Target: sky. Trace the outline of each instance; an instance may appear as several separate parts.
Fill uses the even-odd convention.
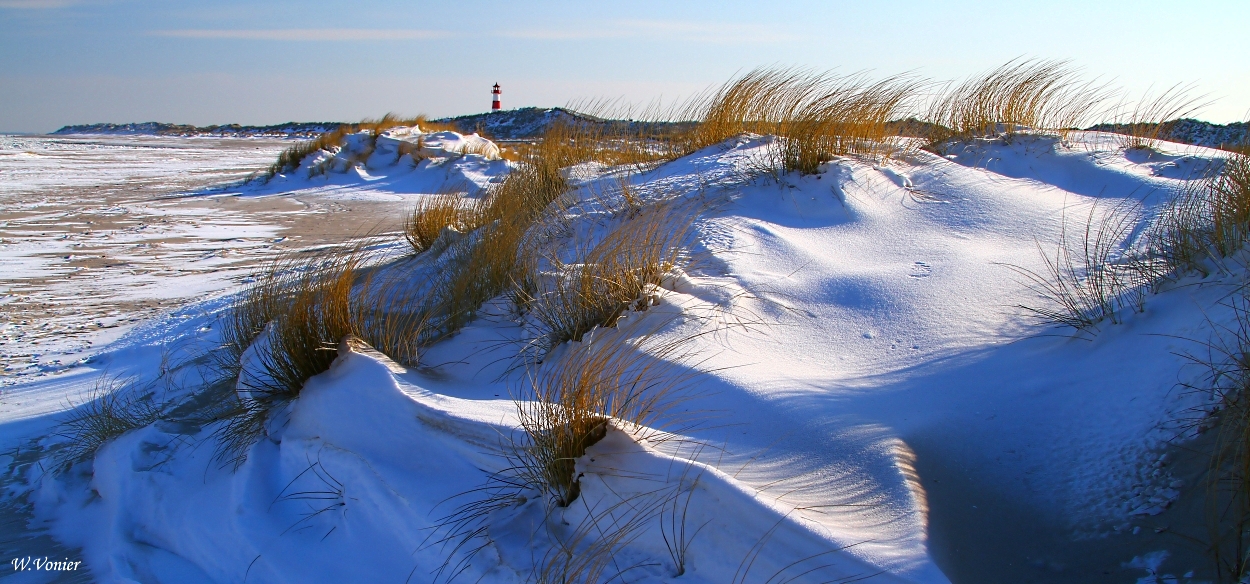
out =
[[[1018,58],[1067,59],[1086,76],[1118,87],[1128,100],[1183,84],[1201,106],[1194,116],[1221,124],[1250,118],[1249,1],[1066,0],[974,2],[961,0],[876,2],[793,0],[704,2],[691,0],[612,2],[505,1],[294,1],[0,0],[0,132],[48,132],[66,124],[154,121],[197,124],[269,124],[290,121],[352,121],[389,112],[449,116],[489,110],[491,84],[501,84],[504,108],[561,106],[598,98],[636,104],[685,98],[759,66],[791,66],[843,73],[866,71],[875,76],[909,73],[937,82],[955,81]]]

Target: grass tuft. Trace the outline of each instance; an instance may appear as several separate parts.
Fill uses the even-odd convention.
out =
[[[1114,124],[1116,136],[1120,147],[1126,150],[1133,149],[1157,149],[1158,143],[1164,139],[1171,127],[1169,120],[1175,120],[1189,116],[1206,104],[1200,101],[1202,97],[1191,97],[1192,86],[1183,86],[1178,84],[1157,95],[1153,96],[1148,92],[1141,101],[1137,102],[1125,121]]]
[[[429,250],[442,237],[447,229],[460,234],[466,233],[480,227],[479,220],[482,216],[482,210],[474,204],[466,205],[467,192],[441,192],[432,196],[422,197],[406,219],[403,230],[405,239],[416,254]]]
[[[537,352],[536,361],[556,346],[569,341],[581,341],[585,334],[598,327],[613,327],[619,318],[629,310],[644,311],[657,302],[656,294],[663,277],[684,261],[682,244],[689,225],[689,213],[672,205],[661,204],[640,211],[592,244],[586,244],[575,250],[571,261],[563,262],[553,254],[543,259],[542,263],[550,267],[552,272],[544,277],[535,277],[532,291],[516,289],[514,295],[525,298],[540,333],[531,347]]]
[[[1207,550],[1213,560],[1218,582],[1242,582],[1250,575],[1250,298],[1243,290],[1221,303],[1232,312],[1232,319],[1218,323],[1208,320],[1216,334],[1206,344],[1206,357],[1189,356],[1194,362],[1205,369],[1208,386],[1200,389],[1213,397],[1214,406],[1196,422],[1199,432],[1212,425],[1216,428],[1206,480],[1207,485],[1206,504],[1209,544]]]
[[[907,74],[873,81],[863,73],[841,76],[804,70],[767,68],[755,70],[729,82],[704,97],[694,99],[685,111],[700,122],[680,140],[678,151],[688,153],[744,133],[753,133],[778,136],[781,145],[774,167],[780,170],[814,173],[820,164],[838,155],[888,155],[900,147],[897,132],[888,122],[904,117],[923,83]]]
[[[623,431],[636,440],[664,440],[669,436],[660,429],[676,423],[689,424],[695,415],[680,406],[692,396],[689,382],[701,372],[687,348],[690,338],[662,341],[651,332],[627,339],[621,331],[605,331],[569,345],[558,359],[530,367],[520,386],[513,393],[521,428],[501,443],[501,454],[508,467],[490,475],[485,486],[460,495],[474,498],[440,519],[427,544],[445,546],[450,552],[434,578],[454,579],[487,544],[473,546],[473,541],[489,542],[490,521],[495,513],[540,500],[544,503],[546,530],[552,547],[534,566],[534,577],[540,582],[583,582],[585,577],[604,574],[615,553],[634,540],[646,522],[660,520],[678,572],[683,570],[689,543],[702,528],[686,531],[686,511],[699,478],[689,481],[690,463],[675,485],[662,484],[653,491],[606,501],[588,502],[581,494],[580,478],[576,473],[576,460],[610,432]],[[576,503],[584,504],[587,518],[571,530],[557,524],[551,510]],[[633,568],[613,565],[617,575]]]
[[[351,133],[351,125],[341,125],[335,129],[320,135],[313,140],[300,142],[282,151],[275,162],[267,169],[265,176],[271,178],[279,174],[297,169],[306,157],[321,150],[329,151],[340,147],[344,136]]]
[[[1045,270],[1040,273],[1014,266],[1009,267],[1026,278],[1032,288],[1051,302],[1049,307],[1020,307],[1039,317],[1043,322],[1065,326],[1081,331],[1091,331],[1104,319],[1116,324],[1126,310],[1142,311],[1147,291],[1157,291],[1166,282],[1190,273],[1208,274],[1227,258],[1243,249],[1250,236],[1250,158],[1234,154],[1224,161],[1221,172],[1207,179],[1195,179],[1160,213],[1137,246],[1125,247],[1141,214],[1134,209],[1113,209],[1096,220],[1093,207],[1079,242],[1070,241],[1065,226],[1053,257],[1043,252]]]
[[[1172,273],[1196,272],[1207,273],[1207,260],[1219,260],[1233,254],[1242,248],[1250,237],[1250,156],[1234,155],[1225,161],[1222,172],[1210,179],[1195,182],[1195,186],[1184,191],[1173,201],[1156,226],[1154,237],[1154,253],[1163,260]]]
[[[937,148],[947,140],[962,140],[1003,135],[1009,136],[1024,130],[1054,132],[1065,138],[1069,131],[1082,125],[1108,98],[1108,88],[1093,81],[1083,81],[1067,61],[1016,59],[999,67],[950,87],[933,101],[926,116],[927,121],[935,125],[930,132],[930,148]]]
[[[263,294],[272,293],[272,297],[260,297],[265,306],[276,302],[282,308],[258,333],[250,347],[252,372],[246,364],[240,379],[241,389],[253,398],[264,402],[295,398],[307,379],[328,369],[337,354],[336,344],[343,337],[354,332],[352,313],[354,286],[361,259],[355,254],[326,256],[318,264],[271,275],[278,281],[265,282],[254,288]],[[231,337],[242,335],[231,333]]]
[[[361,247],[344,250],[326,252],[307,264],[296,258],[284,258],[274,262],[265,276],[240,295],[223,326],[223,356],[219,361],[221,370],[238,377],[236,400],[218,416],[225,424],[218,430],[220,458],[240,465],[244,450],[262,434],[268,413],[273,407],[297,397],[307,379],[326,371],[338,355],[339,342],[354,335],[402,365],[417,365],[428,314],[424,311],[425,291],[414,283],[409,265],[402,263],[372,268]]]
[[[683,349],[686,339],[658,342],[649,334],[637,338],[621,340],[613,336],[603,340],[584,338],[582,342],[570,344],[561,357],[530,368],[524,384],[515,392],[514,397],[524,437],[512,446],[513,470],[520,482],[550,495],[556,506],[566,506],[576,500],[580,493],[580,484],[575,472],[575,460],[585,454],[586,449],[604,437],[610,426],[635,436],[673,423],[678,416],[677,406],[688,398],[687,383],[697,372],[682,367],[692,356]]]
[[[1041,307],[1019,306],[1046,323],[1070,327],[1078,331],[1090,331],[1105,319],[1118,324],[1126,311],[1142,310],[1145,286],[1149,283],[1133,262],[1120,262],[1121,247],[1135,225],[1137,214],[1134,209],[1115,208],[1099,215],[1097,206],[1092,206],[1079,241],[1075,243],[1069,238],[1066,218],[1053,258],[1039,247],[1045,268],[1040,273],[1017,266],[1007,266],[1027,280],[1034,291],[1051,302],[1051,306]]]
[[[98,378],[86,402],[73,409],[68,418],[59,424],[56,434],[67,439],[69,443],[57,453],[57,461],[67,466],[90,458],[108,442],[121,436],[127,432],[147,426],[157,421],[163,415],[163,408],[154,402],[151,393],[139,394],[133,379],[114,377],[106,374]]]

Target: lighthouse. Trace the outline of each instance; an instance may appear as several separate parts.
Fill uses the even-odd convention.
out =
[[[492,105],[491,107],[492,111],[497,111],[501,110],[501,103],[500,99],[501,91],[500,86],[497,82],[493,87],[492,92]]]

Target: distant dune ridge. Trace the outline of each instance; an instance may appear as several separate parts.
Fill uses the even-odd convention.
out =
[[[94,135],[123,134],[127,135],[277,137],[310,138],[338,127],[339,122],[291,122],[267,126],[227,125],[200,126],[147,122],[146,123],[69,125],[56,130],[53,135]],[[607,120],[560,107],[550,108],[526,107],[517,109],[445,118],[431,121],[455,125],[464,133],[478,132],[497,140],[524,140],[538,138],[549,125],[558,120],[598,123],[620,122],[624,120]],[[1222,125],[1188,118],[1166,122],[1159,138],[1169,141],[1211,147],[1250,144],[1250,124],[1239,122]],[[926,123],[915,120],[899,120],[903,135],[924,135]],[[1104,123],[1086,128],[1090,130],[1122,133],[1130,129],[1127,124]]]
[[[1164,123],[1160,135],[1162,139],[1175,142],[1210,147],[1214,147],[1250,144],[1250,124],[1243,122],[1236,122],[1225,125],[1215,124],[1195,119],[1183,118]],[[1129,124],[1117,124],[1103,123],[1087,129],[1091,130],[1124,133],[1128,128]]]
[[[52,135],[148,135],[171,136],[241,136],[311,138],[340,126],[341,122],[293,122],[264,126],[253,126],[236,124],[204,126],[151,122],[118,124],[106,123],[75,125],[67,125],[55,131]],[[520,140],[539,137],[550,124],[559,119],[580,120],[591,123],[606,121],[563,108],[546,108],[528,107],[511,110],[439,119],[432,122],[454,124],[464,133],[483,132],[492,137],[505,140]]]
[[[594,123],[605,123],[607,120],[559,107],[549,108],[527,107],[516,109],[446,118],[434,121],[441,123],[455,124],[462,133],[480,132],[494,138],[504,140],[521,140],[541,137],[546,128],[556,121]]]
[[[120,124],[104,123],[65,126],[55,131],[52,135],[145,135],[168,136],[281,137],[310,138],[332,130],[341,124],[337,122],[308,122],[300,123],[292,122],[263,126],[253,126],[236,124],[200,126],[154,122]]]

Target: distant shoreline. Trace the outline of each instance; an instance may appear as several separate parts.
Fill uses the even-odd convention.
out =
[[[341,126],[341,122],[293,122],[261,126],[233,124],[206,126],[146,122],[118,124],[108,123],[67,125],[49,134],[56,136],[91,135],[138,135],[184,137],[228,137],[241,138],[252,137],[310,139]],[[528,108],[446,118],[430,121],[457,126],[462,133],[483,132],[491,138],[506,140],[525,140],[539,137],[549,124],[557,118],[575,119],[586,122],[604,122],[617,120],[602,120],[562,108]],[[1250,124],[1243,122],[1219,124],[1187,118],[1165,122],[1159,137],[1165,140],[1194,145],[1213,147],[1250,144]],[[1126,124],[1102,123],[1085,129],[1096,131],[1121,132],[1127,129]],[[667,124],[661,121],[653,125]],[[904,123],[912,120],[900,120]]]
[[[263,126],[240,125],[236,124],[205,126],[200,126],[151,122],[117,124],[105,123],[74,125],[67,125],[48,135],[140,135],[185,137],[200,136],[225,137],[272,137],[311,138],[331,130],[341,125],[336,122],[310,122],[300,123],[292,122]]]
[[[67,125],[49,134],[55,136],[88,135],[137,135],[183,137],[269,137],[309,139],[333,130],[348,122],[289,122],[281,124],[257,126],[236,124],[201,126],[155,122],[117,124],[105,123]],[[481,130],[493,138],[507,140],[529,139],[538,137],[554,119],[561,118],[595,122],[603,120],[558,107],[552,108],[528,107],[510,110],[429,120],[434,123],[453,125],[466,134]]]

